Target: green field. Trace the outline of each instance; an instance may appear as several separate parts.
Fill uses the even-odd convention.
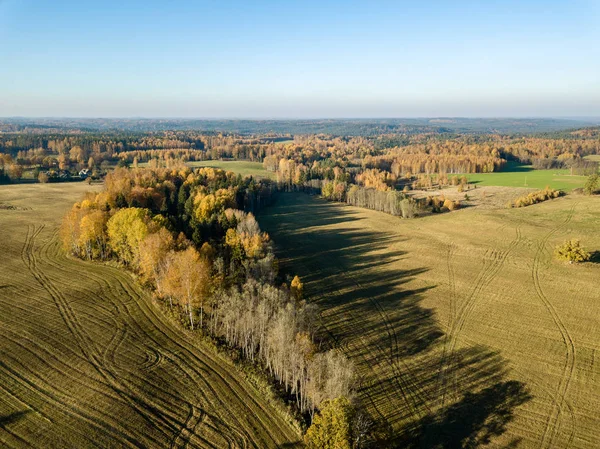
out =
[[[242,175],[243,176],[254,176],[260,178],[268,178],[275,179],[276,176],[274,172],[270,172],[265,169],[262,163],[258,162],[242,161],[227,161],[212,160],[208,161],[196,161],[186,163],[191,167],[211,167],[231,171]]]
[[[202,167],[212,167],[234,172],[243,176],[253,176],[259,178],[265,178],[276,179],[276,175],[274,172],[270,172],[266,170],[261,162],[241,161],[233,160],[229,161],[215,160],[209,160],[205,161],[190,161],[185,164],[193,168]],[[148,163],[144,162],[139,164],[139,167],[147,167]]]
[[[600,155],[587,155],[589,156],[585,156],[584,159],[600,162]]]
[[[540,170],[535,170],[528,166],[520,166],[515,170],[510,169],[515,167],[509,166],[507,170],[499,172],[489,173],[474,173],[465,175],[470,183],[475,183],[479,186],[527,187],[529,188],[542,189],[548,186],[552,188],[567,191],[584,186],[586,180],[585,176],[570,175],[570,171],[566,169]]]
[[[301,435],[244,377],[233,364],[168,320],[128,273],[119,268],[67,258],[58,243],[57,230],[62,216],[90,187],[81,183],[0,186],[0,231],[2,235],[0,269],[0,447],[71,448],[269,448],[294,447]]]
[[[381,213],[328,202],[305,194],[281,194],[276,204],[259,215],[260,226],[270,233],[276,243],[283,269],[303,277],[308,300],[320,306],[325,339],[342,348],[358,367],[357,394],[371,414],[389,429],[388,447],[600,448],[600,342],[597,331],[600,320],[600,232],[600,198],[573,195],[522,209],[483,210],[475,207],[413,220],[403,220]],[[584,247],[595,252],[595,263],[568,265],[554,260],[551,253],[556,245],[571,237],[580,238]]]

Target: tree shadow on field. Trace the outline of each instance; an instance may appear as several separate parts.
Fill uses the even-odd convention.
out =
[[[590,257],[589,262],[593,263],[600,264],[600,251],[594,251],[590,253]]]
[[[326,202],[304,194],[282,194],[274,207],[265,209],[259,217],[260,226],[273,237],[281,260],[282,269],[300,276],[304,283],[307,300],[320,306],[325,345],[340,348],[355,363],[357,374],[356,393],[380,428],[380,447],[464,448],[482,446],[505,431],[513,416],[514,409],[531,399],[524,385],[507,379],[508,373],[506,362],[498,353],[480,345],[456,347],[440,327],[435,312],[421,305],[425,295],[439,286],[426,283],[419,276],[429,271],[429,267],[419,266],[403,246],[408,239],[403,235],[402,221],[392,229],[378,224],[378,212],[369,217],[357,209]],[[435,278],[445,279],[445,273],[434,273]]]
[[[30,410],[26,410],[22,411],[16,412],[6,415],[4,415],[0,416],[0,428],[4,428],[8,425],[12,424],[19,421],[25,417],[25,416],[31,412]]]
[[[499,171],[504,173],[511,172],[530,172],[534,170],[535,169],[531,166],[525,165],[519,162],[515,161],[508,161],[505,165],[505,166]]]
[[[417,436],[420,437],[419,446],[427,448],[475,448],[489,444],[493,437],[501,435],[506,429],[507,424],[513,419],[513,410],[531,399],[521,382],[514,381],[499,382],[476,393],[467,392],[460,401],[456,402],[439,415],[428,415],[422,421]]]
[[[300,449],[305,447],[304,443],[302,442],[293,442],[289,443],[285,443],[276,447],[279,449]]]

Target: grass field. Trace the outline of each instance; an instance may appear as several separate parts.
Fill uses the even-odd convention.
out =
[[[600,324],[600,257],[595,252],[595,262],[576,266],[553,261],[552,249],[567,238],[578,237],[589,251],[600,251],[600,197],[569,196],[522,209],[483,210],[476,207],[414,220],[403,220],[381,213],[323,201],[305,194],[282,194],[275,205],[259,215],[260,226],[271,234],[283,259],[282,268],[303,278],[308,298],[321,306],[321,320],[329,338],[358,365],[357,393],[374,417],[385,423],[390,431],[389,447],[468,447],[521,448],[600,448],[600,342],[598,335]]]
[[[584,159],[586,159],[594,161],[600,162],[600,155],[589,155],[584,157]]]
[[[547,186],[555,189],[559,189],[567,191],[577,188],[583,187],[587,178],[584,176],[570,175],[569,169],[534,170],[528,166],[519,166],[516,170],[509,167],[506,171],[490,173],[474,173],[465,175],[470,183],[475,183],[480,186],[530,187],[529,188],[543,189]]]
[[[0,446],[10,448],[30,447],[43,448],[269,448],[292,447],[300,438],[296,430],[241,376],[236,367],[201,343],[191,341],[187,334],[167,320],[129,275],[121,269],[66,258],[58,243],[57,230],[62,215],[89,187],[80,183],[0,186],[0,231],[2,235],[0,272]]]
[[[241,174],[242,176],[246,176],[250,175],[261,178],[275,178],[275,173],[267,171],[264,167],[262,163],[258,162],[242,161],[227,161],[211,160],[209,161],[198,161],[190,162],[186,164],[192,167],[206,167],[206,166],[230,171]]]
[[[240,161],[232,160],[228,161],[216,160],[209,160],[205,161],[190,161],[185,164],[193,168],[200,167],[212,167],[234,172],[243,176],[253,176],[259,178],[268,178],[275,179],[277,175],[273,172],[270,172],[266,170],[261,162]],[[139,163],[139,167],[147,167],[147,162]]]

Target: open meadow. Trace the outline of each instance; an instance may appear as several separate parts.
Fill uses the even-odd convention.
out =
[[[600,198],[572,195],[521,209],[485,209],[473,207],[450,213],[409,220],[324,200],[301,193],[281,194],[275,204],[258,216],[261,225],[275,241],[284,270],[302,276],[308,300],[319,304],[327,341],[341,348],[357,364],[356,392],[369,411],[387,430],[389,447],[458,447],[582,448],[600,447],[600,342],[598,338],[600,318],[600,232]],[[595,255],[592,262],[575,266],[553,260],[553,248],[568,238],[577,238]]]
[[[276,175],[274,172],[267,171],[261,162],[241,161],[235,161],[210,160],[206,161],[196,161],[188,162],[187,165],[194,168],[201,167],[207,167],[218,168],[237,173],[243,176],[254,176],[260,178],[268,178],[275,179]]]
[[[192,341],[187,333],[167,320],[129,273],[119,268],[67,258],[61,248],[57,236],[61,217],[90,187],[81,183],[0,186],[0,231],[2,235],[0,271],[0,446],[10,448],[30,447],[47,448],[119,448],[270,448],[293,447],[300,438],[298,431],[243,377],[235,366],[204,344]]]
[[[508,168],[502,171],[490,173],[473,173],[464,175],[468,179],[469,183],[473,183],[479,186],[496,186],[526,188],[543,189],[547,187],[554,189],[559,189],[568,192],[574,189],[583,187],[587,178],[586,176],[571,175],[570,170],[564,169],[535,170],[529,166],[516,166],[516,164],[507,164]]]
[[[277,174],[266,170],[261,162],[257,162],[234,160],[206,160],[204,161],[190,161],[186,162],[186,165],[193,168],[204,167],[208,167],[221,169],[245,176],[253,176],[257,178],[266,178],[275,179]],[[141,162],[138,166],[143,168],[148,166],[148,162]]]

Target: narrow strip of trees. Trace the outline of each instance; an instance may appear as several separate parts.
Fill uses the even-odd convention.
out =
[[[514,207],[516,208],[529,206],[535,204],[559,197],[565,194],[562,190],[557,190],[546,187],[545,189],[527,194],[527,195],[520,197],[509,203],[508,202],[508,207]]]

